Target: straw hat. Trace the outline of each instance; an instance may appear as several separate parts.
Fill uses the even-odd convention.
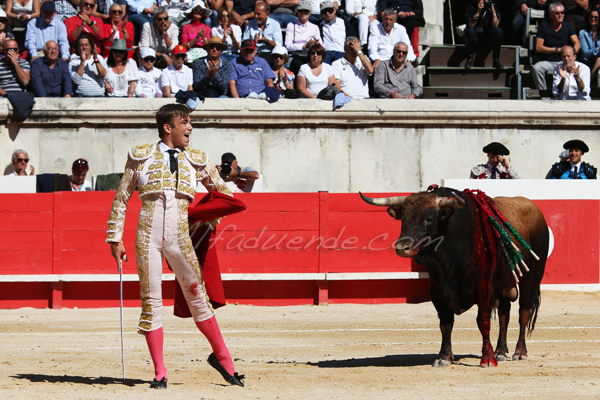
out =
[[[229,47],[217,36],[212,36],[205,44],[204,42],[203,48],[207,51],[208,51],[210,46],[215,44],[219,45],[222,51],[227,49]]]

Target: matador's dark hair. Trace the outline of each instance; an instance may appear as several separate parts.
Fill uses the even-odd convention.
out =
[[[175,117],[188,117],[191,112],[190,108],[187,105],[176,103],[172,104],[168,104],[161,107],[156,114],[156,118],[157,126],[159,132],[159,136],[161,139],[165,136],[164,125],[167,124],[172,127],[175,127],[174,120]]]

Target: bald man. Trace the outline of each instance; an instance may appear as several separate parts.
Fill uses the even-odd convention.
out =
[[[0,62],[0,95],[5,96],[9,92],[19,92],[24,91],[30,80],[30,67],[28,62],[19,58],[18,55],[18,45],[16,41],[12,40],[6,40],[4,43],[4,53],[5,57]]]
[[[59,58],[59,47],[56,41],[51,40],[46,42],[43,48],[44,57],[33,60],[31,67],[31,79],[34,92],[36,97],[72,97],[72,82],[68,64],[65,60]]]

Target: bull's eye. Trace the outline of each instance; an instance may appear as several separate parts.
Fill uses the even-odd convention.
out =
[[[433,219],[432,218],[428,218],[424,220],[425,227],[426,226],[428,226],[432,224],[433,223]]]

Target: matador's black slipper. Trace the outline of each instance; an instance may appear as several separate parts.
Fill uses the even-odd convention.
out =
[[[244,375],[240,375],[236,372],[233,376],[227,372],[227,371],[221,364],[218,360],[214,353],[211,353],[207,360],[210,365],[217,370],[228,383],[232,385],[236,385],[244,387],[244,383],[242,381],[245,377]]]
[[[155,378],[154,378],[152,384],[151,382],[150,388],[157,389],[167,389],[167,379],[168,378],[164,377],[159,381]]]

